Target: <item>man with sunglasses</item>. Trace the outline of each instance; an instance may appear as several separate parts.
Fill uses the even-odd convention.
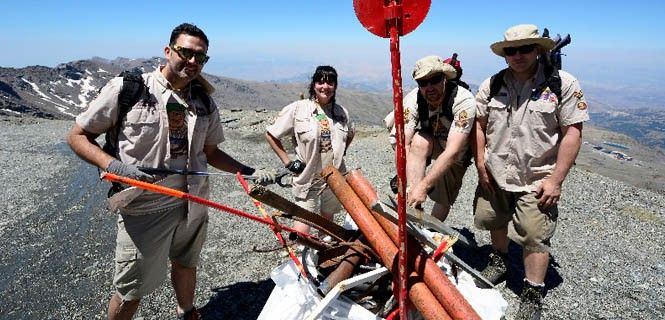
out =
[[[76,119],[76,123],[69,133],[68,142],[75,153],[84,160],[110,173],[151,182],[158,178],[141,171],[137,167],[163,168],[179,170],[206,171],[208,163],[221,170],[259,176],[262,183],[271,180],[271,176],[242,164],[218,148],[224,137],[218,108],[210,96],[214,88],[201,76],[202,68],[207,61],[208,39],[204,32],[193,24],[183,23],[172,31],[169,43],[164,49],[166,63],[154,71],[140,75],[144,85],[140,99],[120,118],[120,96],[124,84],[122,76],[112,79],[100,92],[98,97]],[[128,203],[118,209],[118,229],[116,241],[114,285],[116,289],[109,302],[108,319],[130,319],[138,309],[140,299],[158,288],[166,277],[168,260],[171,266],[171,278],[177,301],[176,313],[180,319],[199,319],[199,313],[193,306],[196,281],[196,269],[206,235],[208,220],[206,207],[180,199],[130,188],[118,192],[132,195]],[[209,196],[209,183],[207,176],[170,175],[157,183],[204,198]],[[108,154],[94,141],[100,134],[117,132],[117,154]]]
[[[476,96],[478,110],[474,132],[474,155],[479,177],[479,182],[474,203],[475,211],[474,224],[480,229],[489,230],[494,251],[490,256],[489,264],[482,274],[495,283],[504,281],[507,271],[507,257],[509,241],[513,241],[522,247],[525,273],[520,306],[516,319],[540,319],[545,286],[544,282],[549,262],[550,241],[555,231],[558,214],[557,204],[560,198],[562,184],[579,151],[583,123],[589,119],[586,102],[577,79],[565,71],[554,71],[547,61],[543,61],[538,57],[554,48],[554,40],[539,36],[537,26],[528,24],[514,26],[505,31],[504,40],[490,45],[492,51],[507,62],[508,68],[482,83]],[[493,83],[502,83],[498,91],[492,92]]]
[[[470,160],[467,156],[469,137],[475,116],[475,104],[472,93],[453,82],[457,75],[455,68],[437,56],[427,56],[417,61],[412,76],[419,86],[404,97],[405,142],[407,159],[407,204],[418,209],[428,197],[434,201],[431,215],[443,221],[447,218],[450,208],[456,199],[462,184],[462,180]],[[426,167],[433,161],[432,166],[426,174]]]

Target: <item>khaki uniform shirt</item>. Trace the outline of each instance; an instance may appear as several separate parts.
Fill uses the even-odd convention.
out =
[[[217,145],[225,140],[218,110],[211,98],[210,111],[199,98],[190,99],[188,91],[178,95],[158,69],[153,72],[143,74],[144,81],[150,92],[150,101],[146,103],[140,101],[128,111],[118,138],[119,160],[127,164],[157,168],[168,168],[170,152],[168,115],[165,107],[168,102],[174,100],[187,108],[188,142],[187,169],[195,171],[207,171],[207,162],[203,149],[204,145]],[[95,134],[103,134],[116,125],[118,118],[118,95],[123,84],[122,76],[111,80],[101,91],[98,97],[91,102],[87,110],[77,116],[76,123],[86,131]],[[127,205],[124,210],[134,213],[148,213],[181,203],[165,195],[156,198],[147,191],[142,193]],[[173,181],[170,186],[197,196],[207,198],[209,194],[209,185],[208,178],[204,176],[187,176],[183,179],[167,179]],[[189,219],[207,217],[206,207],[189,201]],[[202,77],[198,79],[210,94],[213,89]]]
[[[429,115],[435,138],[439,139],[442,149],[445,149],[447,138],[450,133],[455,132],[466,134],[470,134],[476,115],[476,107],[473,95],[466,89],[458,86],[457,93],[454,98],[452,107],[453,121],[451,121],[441,113],[441,108],[433,111],[429,110]],[[417,96],[419,88],[415,88],[404,97],[403,101],[405,128],[405,135],[412,137],[415,133],[420,120],[418,113]],[[458,157],[458,162],[463,162],[465,154],[469,147],[468,139]],[[390,135],[395,135],[395,130],[393,127]]]
[[[305,163],[305,170],[293,179],[293,192],[296,197],[305,198],[314,180],[320,178],[321,165],[320,140],[320,127],[319,122],[316,118],[317,110],[317,104],[311,100],[305,99],[291,103],[282,109],[274,123],[267,127],[267,132],[277,139],[288,137],[294,139],[297,159]],[[344,156],[347,140],[352,138],[354,130],[346,109],[337,104],[325,111],[328,119],[332,124],[330,128],[333,159],[333,166],[339,169],[344,167]]]
[[[561,92],[563,101],[558,101],[557,96],[547,87],[541,92],[536,92],[536,88],[545,81],[542,63],[535,76],[525,82],[522,88],[510,72],[505,72],[504,85],[488,104],[487,99],[490,92],[490,78],[486,79],[480,86],[476,99],[478,109],[477,117],[487,119],[485,155],[485,164],[501,189],[512,192],[534,192],[542,180],[550,175],[554,169],[562,136],[561,127],[583,122],[589,120],[586,102],[577,79],[565,71],[559,71],[562,82]]]

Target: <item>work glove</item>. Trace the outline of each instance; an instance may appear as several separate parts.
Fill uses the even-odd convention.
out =
[[[259,169],[255,171],[253,175],[255,183],[262,185],[266,185],[270,184],[275,183],[276,179],[276,174],[273,170]]]
[[[288,169],[288,170],[295,174],[299,174],[303,172],[305,168],[305,163],[299,160],[293,160],[284,166]]]
[[[105,171],[116,175],[138,180],[150,182],[154,181],[155,177],[149,174],[143,172],[133,165],[125,164],[115,158],[108,166]]]
[[[276,174],[274,171],[262,169],[257,170],[253,168],[249,167],[243,167],[240,173],[247,176],[251,176],[252,180],[256,183],[262,185],[267,185],[275,182],[276,178]]]

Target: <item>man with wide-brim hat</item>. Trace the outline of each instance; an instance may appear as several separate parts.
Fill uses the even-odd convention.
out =
[[[507,274],[508,246],[510,240],[522,246],[525,277],[517,319],[540,319],[545,288],[545,278],[549,261],[550,241],[556,229],[558,213],[557,204],[560,198],[562,184],[579,151],[583,122],[589,120],[587,105],[578,80],[567,72],[555,69],[538,56],[554,48],[554,43],[551,39],[539,36],[538,28],[531,24],[522,24],[511,27],[505,32],[503,41],[494,42],[490,47],[494,53],[504,58],[509,67],[482,82],[476,96],[477,114],[474,132],[474,156],[479,178],[479,182],[474,203],[474,223],[477,228],[490,231],[493,249],[488,266],[482,273],[490,280],[497,284],[504,280]]]
[[[455,68],[438,56],[432,55],[419,59],[415,64],[412,75],[418,86],[404,97],[405,144],[407,153],[407,204],[418,209],[428,197],[434,201],[432,215],[443,221],[448,215],[450,208],[457,198],[464,174],[471,158],[469,140],[475,115],[475,102],[471,92],[457,84],[454,80],[457,76]],[[430,162],[434,162],[426,175],[426,169]]]

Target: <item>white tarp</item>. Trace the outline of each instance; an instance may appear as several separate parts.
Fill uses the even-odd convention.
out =
[[[272,270],[271,277],[276,285],[258,318],[260,320],[295,320],[306,319],[308,315],[317,305],[322,300],[305,279],[299,279],[299,273],[291,260]],[[459,269],[457,288],[468,301],[481,318],[489,320],[502,319],[508,304],[497,289],[482,289],[475,286],[472,276]],[[341,296],[330,303],[317,319],[327,320],[332,319],[367,320],[381,319],[344,296]],[[449,266],[443,258],[440,264],[442,269],[455,284],[455,281],[451,275]]]

